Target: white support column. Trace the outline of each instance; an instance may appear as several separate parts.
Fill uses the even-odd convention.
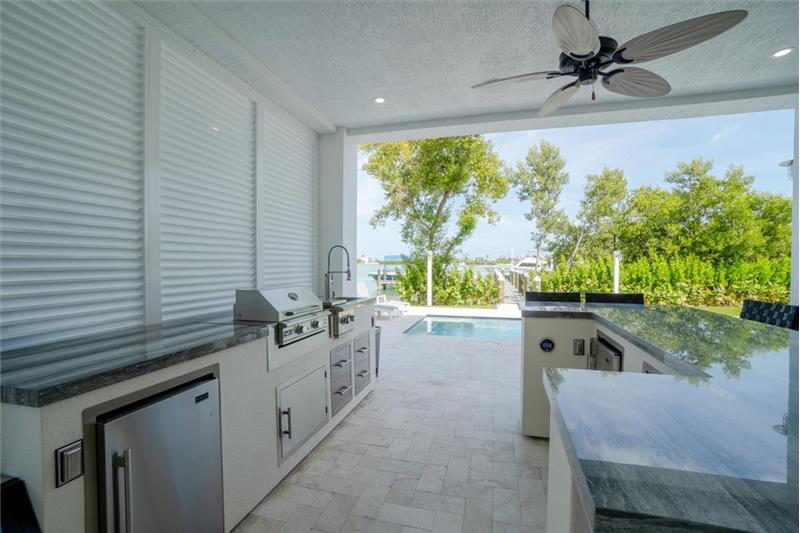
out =
[[[318,233],[320,274],[317,285],[318,294],[324,294],[322,275],[326,271],[328,251],[332,245],[340,244],[346,247],[350,254],[353,277],[349,282],[344,275],[334,275],[334,289],[339,296],[355,296],[357,274],[356,219],[357,169],[357,143],[349,138],[344,128],[339,128],[335,133],[320,135],[319,162],[319,204]],[[335,251],[331,259],[331,270],[344,270],[345,263],[342,251]]]
[[[144,229],[143,244],[144,266],[144,319],[146,324],[156,324],[161,322],[161,276],[160,253],[160,122],[161,100],[161,35],[157,32],[147,27],[145,31],[144,92],[144,165],[143,221]]]
[[[620,279],[620,263],[622,256],[621,251],[617,250],[613,252],[613,293],[619,293]]]
[[[800,187],[798,183],[798,166],[800,165],[798,147],[800,140],[798,133],[798,124],[800,111],[796,101],[795,108],[795,123],[793,163],[791,167],[791,174],[793,183],[792,204],[792,234],[791,257],[791,278],[790,303],[797,306],[800,302],[798,295],[798,263],[800,259],[798,255],[798,239],[800,235],[798,231],[798,202],[800,202]]]

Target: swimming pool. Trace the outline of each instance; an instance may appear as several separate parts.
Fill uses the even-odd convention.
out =
[[[467,337],[476,337],[497,339],[520,340],[521,332],[521,320],[517,319],[486,318],[466,317],[425,316],[406,330],[404,334],[415,335],[454,336]]]

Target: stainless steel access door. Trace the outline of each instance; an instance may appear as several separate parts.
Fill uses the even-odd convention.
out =
[[[276,389],[277,396],[280,444],[279,454],[281,462],[316,434],[329,420],[327,402],[327,372],[325,367],[320,367]]]
[[[613,371],[621,371],[622,367],[622,352],[604,340],[602,339],[598,339],[598,352],[596,358],[596,370]]]
[[[221,447],[218,379],[210,379],[177,389],[100,417],[97,422],[100,504],[100,529],[109,533],[171,533],[181,531],[201,533],[219,533],[224,531],[223,513]]]

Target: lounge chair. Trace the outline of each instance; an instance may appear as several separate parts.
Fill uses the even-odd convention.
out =
[[[374,308],[376,317],[381,318],[386,318],[390,319],[404,314],[411,305],[407,302],[396,300],[388,300],[386,295],[378,295],[376,299],[376,303]]]

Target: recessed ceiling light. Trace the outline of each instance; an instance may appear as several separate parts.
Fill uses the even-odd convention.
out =
[[[211,126],[211,129],[216,132],[217,132],[221,130],[219,128],[215,126]]]
[[[385,99],[386,98],[378,96],[380,97],[375,97],[374,100],[375,103],[381,104],[385,102]]]
[[[772,55],[772,57],[777,58],[783,57],[791,53],[794,49],[793,47],[787,47],[789,48],[785,48],[775,51]]]

